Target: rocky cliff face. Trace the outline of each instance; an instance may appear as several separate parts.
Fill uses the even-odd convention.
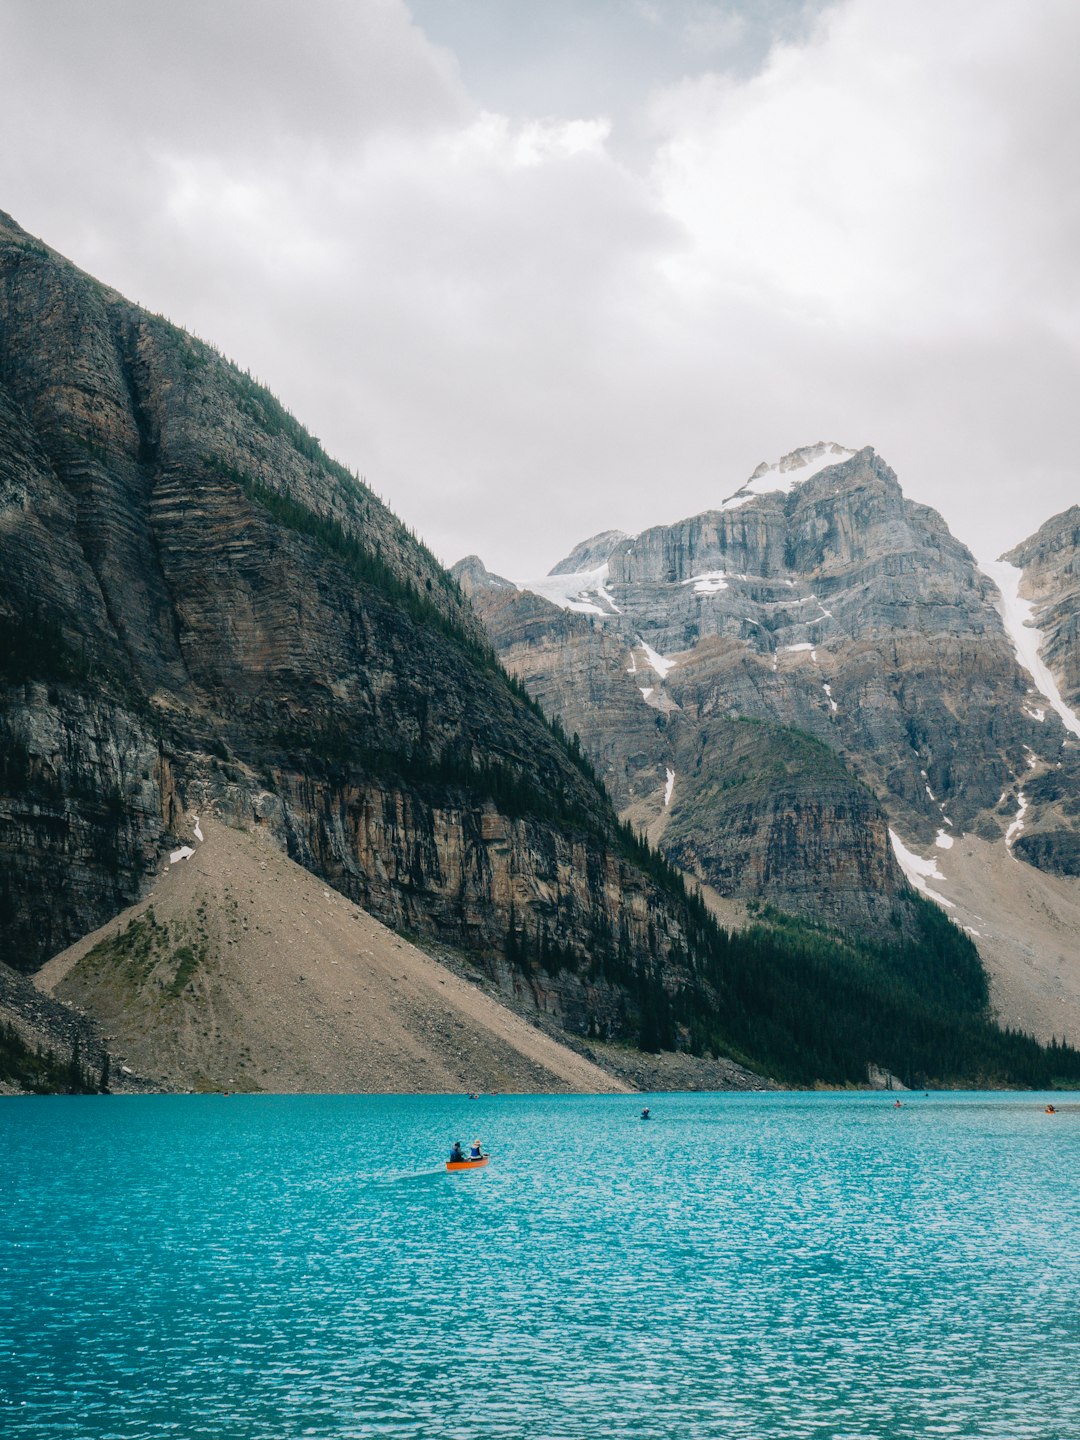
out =
[[[618,938],[630,960],[654,968],[687,948],[678,903],[625,854],[609,805],[574,757],[503,675],[460,589],[364,486],[333,462],[273,398],[208,348],[93,281],[0,216],[0,629],[4,641],[0,714],[0,935],[4,958],[27,971],[137,897],[168,846],[191,838],[190,814],[212,810],[233,824],[267,829],[289,853],[390,924],[497,958],[511,950],[580,961],[601,933]],[[574,990],[577,1024],[602,1028],[581,985]],[[614,1033],[628,1012],[604,1000],[602,1029]]]
[[[1037,672],[1041,694],[1031,694],[1028,711],[1043,718],[1055,710],[1067,728],[1080,741],[1080,507],[1073,507],[1047,521],[1037,532],[1005,555],[996,567],[1010,593],[1013,628],[1018,649]],[[1080,743],[1065,747],[1053,765],[1032,765],[1017,792],[1018,810],[1010,838],[1014,853],[1041,869],[1065,876],[1080,876]]]
[[[545,597],[477,589],[472,596],[505,663],[587,745],[619,807],[666,836],[662,842],[724,894],[758,895],[807,914],[831,909],[832,919],[893,924],[903,888],[888,838],[889,823],[911,844],[926,848],[966,829],[1002,840],[1014,817],[1018,790],[1036,762],[1040,774],[1068,761],[1067,733],[1055,714],[1040,713],[996,609],[997,591],[934,511],[906,500],[894,473],[875,452],[821,444],[759,468],[749,482],[713,511],[620,539],[610,531],[606,564],[568,574],[564,563],[535,588]],[[751,733],[731,727],[746,718],[762,723]],[[578,552],[598,561],[597,545],[588,541]]]
[[[1074,506],[1049,520],[1034,534],[1002,558],[1023,571],[1020,594],[1035,605],[1035,620],[1043,635],[1042,657],[1057,680],[1063,697],[1074,709],[1080,706],[1080,506]]]

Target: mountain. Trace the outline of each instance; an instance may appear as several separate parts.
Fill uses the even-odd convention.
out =
[[[1080,735],[1080,507],[1074,507],[1050,519],[1033,535],[1005,555],[990,569],[1001,587],[1003,616],[1033,677],[1038,694],[1029,707],[1041,716],[1052,711],[1073,737]],[[1015,823],[1014,852],[1038,867],[1059,875],[1080,876],[1080,746],[1071,745],[1051,771],[1037,771],[1026,778],[1022,796],[1024,803]]]
[[[1022,570],[1021,596],[1034,605],[1036,622],[1045,639],[1041,657],[1055,676],[1063,700],[1074,709],[1080,707],[1080,506],[1074,506],[1049,520],[1033,535],[1002,557],[1003,561]]]
[[[986,982],[971,942],[887,867],[891,892],[871,910],[877,931],[864,940],[779,916],[730,935],[668,861],[619,820],[586,755],[502,667],[462,589],[358,478],[334,462],[272,395],[201,342],[132,304],[0,216],[0,942],[5,960],[27,973],[143,900],[162,872],[196,859],[216,823],[257,836],[388,928],[439,951],[532,1017],[586,1040],[727,1058],[792,1084],[864,1082],[871,1064],[911,1078],[1048,1082],[1080,1062],[999,1033],[986,1019]],[[349,985],[321,987],[314,1008],[299,1001],[314,975],[295,961],[275,1014],[291,1055],[268,1065],[262,996],[241,1015],[244,986],[273,990],[278,929],[231,957],[233,907],[217,889],[160,926],[142,910],[40,980],[86,1008],[127,1055],[181,1087],[242,1070],[245,1084],[304,1074],[343,1084],[341,1064],[316,1065],[320,1043],[383,1032],[334,1013]],[[634,651],[659,683],[625,690],[657,736],[680,705],[667,662],[643,645]],[[811,737],[799,774],[816,765],[819,800],[804,830],[849,824],[848,773],[817,762]],[[760,745],[747,745],[744,799],[755,817],[773,806],[768,776],[782,766],[770,717]],[[394,1013],[392,967],[375,974],[357,946],[350,958],[353,996],[369,982],[368,1014]],[[625,783],[660,812],[672,791],[647,783],[659,757],[645,744]],[[614,538],[609,568],[656,565],[649,546]],[[664,573],[643,587],[649,604],[699,591]],[[676,751],[675,805],[690,799],[693,755]],[[764,576],[758,610],[778,614],[773,580]],[[597,578],[595,610],[615,613],[610,590]],[[867,863],[892,866],[880,833]],[[517,606],[516,591],[490,582],[483,590]],[[173,1020],[191,1043],[169,1047]],[[560,624],[581,620],[549,604]],[[459,1083],[453,1064],[438,1083]]]
[[[45,990],[98,1016],[118,1060],[164,1089],[311,1091],[617,1091],[626,1086],[496,1002],[472,979],[451,972],[286,857],[264,832],[244,833],[204,818],[194,853],[170,866],[142,900],[50,961],[36,977]]]
[[[990,953],[994,976],[1029,961],[1006,907],[988,906],[980,872],[1024,860],[1061,873],[1076,842],[1080,754],[1067,711],[1041,699],[1017,626],[1007,627],[996,575],[986,574],[933,510],[907,500],[892,469],[873,451],[820,442],[764,465],[714,510],[618,540],[614,531],[576,548],[592,568],[569,572],[566,561],[514,593],[475,586],[470,593],[505,664],[586,748],[622,813],[644,827],[670,857],[725,897],[764,902],[871,936],[910,932],[910,884],[942,902]],[[1019,1020],[1045,1026],[1044,1011],[1031,995],[1019,1004]],[[1071,575],[1064,521],[1053,549],[1063,574]],[[1065,918],[1074,900],[1061,890],[1050,908]],[[1070,650],[1065,611],[1060,652]],[[1080,1000],[1080,975],[1066,987]]]
[[[271,395],[206,346],[91,279],[5,218],[0,223],[0,633],[4,683],[0,719],[0,936],[6,961],[27,972],[140,897],[167,851],[191,839],[194,812],[270,833],[281,849],[390,926],[489,957],[522,945],[569,960],[589,953],[598,933],[617,937],[627,968],[651,975],[673,958],[672,985],[689,957],[686,900],[663,869],[649,875],[585,766],[503,673],[459,587],[362,482],[334,462]],[[565,968],[551,977],[546,1004],[582,1029],[637,1033],[638,996],[599,977],[587,985]]]

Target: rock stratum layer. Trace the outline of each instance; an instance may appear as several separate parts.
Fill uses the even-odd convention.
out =
[[[212,812],[234,825],[266,830],[283,850],[390,926],[492,957],[509,948],[561,959],[567,978],[552,977],[548,1005],[567,1008],[567,1024],[605,1035],[637,1030],[636,999],[600,980],[588,986],[569,972],[606,935],[634,967],[661,968],[675,987],[687,956],[686,916],[677,896],[637,866],[596,783],[501,670],[460,588],[365,486],[333,461],[270,395],[206,346],[86,276],[5,218],[0,219],[0,617],[4,655],[0,737],[0,938],[5,959],[26,972],[141,896],[165,851],[185,839],[184,814]]]
[[[873,935],[906,930],[908,895],[898,858],[916,885],[935,896],[954,841],[967,832],[1049,871],[1080,874],[1080,747],[1059,714],[1042,699],[1002,618],[999,590],[934,511],[906,499],[894,473],[875,452],[819,443],[765,466],[717,509],[631,537],[612,530],[581,544],[543,580],[512,590],[475,558],[455,572],[473,599],[505,664],[586,748],[620,810],[721,896],[757,899]],[[1069,697],[1079,694],[1077,511],[1049,524],[1014,554],[1048,637],[1047,658]],[[994,922],[954,897],[951,912],[974,932]],[[1047,1034],[1045,1008],[1033,1002],[1033,1024]]]
[[[97,1015],[117,1061],[150,1078],[158,1089],[372,1092],[617,1091],[627,1087],[490,998],[477,983],[450,972],[284,856],[266,834],[245,834],[206,820],[205,839],[190,857],[171,866],[142,901],[49,962],[35,978],[40,988]]]
[[[1049,520],[1034,534],[1005,555],[1003,559],[1021,568],[1023,573],[1021,595],[1035,604],[1037,624],[1043,635],[1042,657],[1058,681],[1062,696],[1074,710],[1080,707],[1080,506],[1074,506]]]

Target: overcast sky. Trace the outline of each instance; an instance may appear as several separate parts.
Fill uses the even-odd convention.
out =
[[[995,555],[1080,498],[1080,85],[1080,3],[1066,0],[412,0],[0,0],[0,83],[7,123],[0,156],[0,208],[101,279],[205,338],[258,376],[449,563],[470,551],[515,579],[541,574],[583,537],[613,525],[631,532],[715,506],[761,462],[819,438],[875,447],[895,469],[909,497],[934,505],[981,558]]]

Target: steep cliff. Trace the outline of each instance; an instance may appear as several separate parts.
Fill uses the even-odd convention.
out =
[[[1057,679],[1063,699],[1075,709],[1080,707],[1080,506],[1074,506],[1049,520],[1033,535],[1001,558],[1022,570],[1020,594],[1035,606],[1034,621],[1043,634],[1042,658]]]
[[[482,567],[473,573],[472,597],[504,662],[587,748],[619,808],[723,894],[762,897],[788,909],[882,932],[904,920],[905,891],[888,833],[891,826],[914,851],[969,831],[1005,843],[1021,800],[1036,804],[1032,781],[1073,794],[1073,750],[1059,716],[1038,700],[999,616],[999,592],[934,511],[906,500],[894,473],[874,452],[822,443],[762,466],[717,509],[628,538],[611,530],[580,545],[541,582],[526,582],[518,595],[483,584]]]
[[[1038,715],[1053,709],[1067,729],[1080,740],[1080,507],[1075,506],[1048,520],[1038,531],[988,568],[1000,579],[1004,600],[1003,609],[1021,659],[1032,674],[1038,690],[1029,707]],[[1064,876],[1080,876],[1080,744],[1068,746],[1053,766],[1032,767],[1019,794],[1023,801],[1012,838],[1014,852],[1040,868]]]
[[[681,901],[638,868],[595,782],[501,671],[460,589],[363,484],[331,460],[275,399],[208,348],[87,277],[6,219],[0,222],[0,617],[3,657],[0,935],[6,957],[26,971],[139,896],[166,847],[187,836],[185,814],[211,810],[232,823],[266,828],[289,854],[393,926],[499,956],[513,934],[580,960],[597,930],[623,936],[632,959],[653,968],[687,947]]]

